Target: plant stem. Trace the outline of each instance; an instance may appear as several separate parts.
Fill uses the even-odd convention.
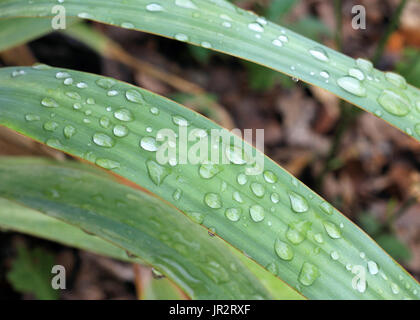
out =
[[[400,16],[404,8],[407,1],[408,0],[401,0],[391,18],[391,20],[385,32],[379,42],[374,54],[372,61],[376,66],[382,56],[383,52],[384,52],[385,46],[389,38],[395,29],[400,19]]]

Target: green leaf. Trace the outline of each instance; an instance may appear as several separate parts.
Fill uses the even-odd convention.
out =
[[[0,19],[0,51],[6,50],[34,39],[45,34],[55,31],[51,26],[51,19],[27,18],[13,18],[11,19]],[[77,19],[67,19],[67,24],[70,25],[76,22]]]
[[[54,256],[50,253],[42,248],[28,249],[22,245],[19,245],[17,249],[17,256],[13,262],[10,270],[7,274],[7,278],[14,289],[22,293],[29,293],[34,295],[37,299],[44,300],[54,300],[58,299],[58,291],[54,290],[51,285],[52,274],[51,271],[54,264]]]
[[[0,193],[4,198],[12,200],[70,224],[126,250],[128,255],[139,257],[143,262],[153,266],[170,278],[191,297],[197,299],[240,299],[271,298],[261,284],[231,253],[220,239],[209,239],[207,231],[193,223],[175,210],[155,198],[125,186],[117,184],[109,178],[86,169],[81,165],[42,160],[10,158],[2,158],[0,162]],[[64,242],[71,238],[72,234],[62,237],[52,232],[49,236],[57,238]],[[74,241],[81,242],[80,233],[74,233]],[[100,244],[100,251],[105,248]],[[97,245],[92,242],[91,247]]]
[[[167,1],[163,4],[154,3],[148,0],[67,0],[65,6],[67,15],[161,35],[239,57],[260,64],[323,88],[381,118],[420,141],[420,90],[407,84],[403,78],[391,73],[386,74],[376,69],[372,69],[368,61],[362,60],[357,61],[283,27],[270,22],[223,0],[189,0]],[[51,7],[56,4],[56,0],[42,0],[30,4],[25,0],[3,0],[0,4],[0,18],[51,16]]]
[[[171,101],[147,91],[115,80],[81,72],[45,67],[17,68],[23,72],[19,77],[10,77],[15,68],[4,68],[0,70],[0,123],[44,143],[107,168],[149,190],[174,205],[193,220],[203,225],[263,266],[268,268],[275,263],[279,277],[309,298],[332,299],[419,298],[419,284],[364,233],[322,199],[269,159],[264,157],[264,174],[246,175],[252,173],[253,165],[243,163],[243,157],[230,144],[236,136],[223,130],[213,122]],[[183,136],[181,127],[190,132],[194,129],[203,130],[208,133],[203,142],[207,139],[212,128],[228,134],[230,142],[209,143],[209,148],[229,156],[232,163],[200,168],[199,164],[181,165],[178,150],[170,165],[158,165],[155,151],[159,146],[156,140],[156,133],[161,129],[170,129]],[[353,289],[351,266],[367,267],[368,261],[374,261],[381,271],[374,274],[367,274],[367,287],[365,293]],[[122,138],[119,134],[121,126],[126,126],[128,134]],[[73,85],[64,85],[64,76],[74,80]],[[400,288],[397,294],[390,288],[396,282]],[[8,192],[12,183],[6,183],[4,192]],[[264,156],[253,148],[256,157]],[[189,141],[187,151],[196,143]],[[308,275],[320,275],[309,280]]]

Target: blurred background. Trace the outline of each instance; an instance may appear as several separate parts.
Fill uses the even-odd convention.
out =
[[[383,121],[344,102],[322,89],[310,86],[258,65],[204,49],[157,36],[94,23],[71,28],[65,32],[56,32],[7,51],[0,53],[0,66],[17,65],[31,65],[36,62],[109,76],[140,86],[177,101],[207,116],[227,128],[265,129],[265,153],[326,199],[362,228],[415,277],[420,280],[420,144]],[[401,73],[412,86],[420,87],[420,0],[238,0],[233,2],[245,9],[251,10],[275,22],[355,58],[360,57],[371,59],[379,69]],[[28,236],[0,230],[0,299],[94,299],[183,298],[182,294],[165,279],[158,280],[160,275],[147,268],[124,263]],[[0,128],[0,155],[21,155],[44,156],[63,159],[68,156],[16,134],[6,128]],[[44,266],[62,263],[67,269],[67,290],[59,292],[50,289],[51,269]],[[351,8],[358,3],[366,7],[366,29],[353,30]]]

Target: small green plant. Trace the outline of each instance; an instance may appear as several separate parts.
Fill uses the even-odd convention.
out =
[[[419,299],[420,285],[362,231],[328,203],[260,152],[245,144],[245,152],[232,144],[236,136],[195,112],[146,90],[110,78],[43,65],[0,69],[0,123],[49,146],[86,160],[129,180],[155,194],[159,199],[121,185],[104,173],[86,166],[40,160],[7,158],[0,160],[0,196],[4,201],[0,211],[0,225],[6,227],[122,259],[151,265],[172,280],[190,297],[200,299],[234,299],[279,298],[276,280],[260,270],[258,264],[288,284],[303,296],[294,293],[293,298],[304,297],[312,299]],[[110,1],[100,0],[65,0],[67,15],[161,35],[249,60],[323,88],[379,117],[420,140],[420,91],[406,83],[404,78],[394,73],[378,71],[367,59],[353,59],[222,0],[176,0],[159,3],[141,0]],[[208,139],[212,130],[218,130],[228,137],[228,141],[211,140],[206,151],[216,149],[226,156],[228,163],[178,163],[185,154],[178,148],[166,166],[156,162],[156,155],[163,141],[158,134],[160,128],[180,132],[195,132],[186,150],[191,150],[197,140]],[[30,4],[22,0],[2,0],[0,4],[0,16],[4,34],[9,35],[0,46],[4,48],[31,38],[29,34],[12,36],[14,28],[22,22],[33,25],[33,37],[50,30],[39,18],[51,15],[52,0],[45,0]],[[210,237],[207,232],[221,238],[241,252],[233,253],[218,237]],[[264,159],[259,168],[251,161],[254,157]],[[243,255],[253,260],[242,264]]]

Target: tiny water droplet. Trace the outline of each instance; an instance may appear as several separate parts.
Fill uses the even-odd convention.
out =
[[[320,206],[321,210],[325,213],[329,215],[332,215],[333,213],[333,207],[328,203],[324,201],[320,204]]]
[[[25,120],[29,122],[34,121],[38,121],[40,120],[40,116],[39,116],[35,114],[26,114],[25,116]]]
[[[114,117],[119,120],[121,121],[130,122],[128,121],[133,121],[134,119],[133,115],[132,115],[131,111],[125,108],[122,108],[114,112]]]
[[[256,23],[252,23],[248,24],[248,28],[253,31],[261,33],[262,32],[264,32],[264,28],[258,23],[254,22]]]
[[[119,162],[104,158],[99,158],[97,159],[96,159],[95,163],[99,166],[105,169],[110,169],[108,170],[119,168],[120,166]]]
[[[263,175],[266,182],[273,184],[273,183],[277,182],[277,178],[278,179],[276,175],[271,171],[267,170],[265,171],[264,171]]]
[[[376,262],[372,261],[368,261],[367,265],[368,267],[369,273],[373,275],[376,275],[379,271],[378,264],[377,266]]]
[[[69,139],[75,135],[77,130],[76,129],[76,128],[71,125],[66,125],[63,130],[64,136],[68,139]]]
[[[280,200],[280,196],[276,193],[272,193],[270,197],[271,201],[275,204],[279,202]]]
[[[175,39],[179,40],[180,41],[188,41],[188,39],[189,39],[187,35],[181,33],[177,33],[176,35],[175,33]]]
[[[241,173],[239,175],[238,173],[237,180],[238,184],[240,185],[244,185],[246,184],[248,180],[247,181],[247,176],[245,174]]]
[[[222,171],[222,169],[219,165],[215,164],[202,164],[199,169],[199,173],[202,178],[206,179],[210,179]]]
[[[70,98],[74,100],[80,100],[81,98],[80,94],[79,94],[76,92],[69,91],[71,92],[66,92],[65,95]]]
[[[54,121],[48,121],[43,124],[43,128],[47,131],[55,131],[57,129],[59,125]]]
[[[108,117],[104,116],[102,116],[99,121],[99,122],[101,126],[101,127],[105,128],[109,128],[109,127],[111,123],[110,119]]]
[[[144,104],[145,102],[142,95],[139,91],[135,90],[127,90],[125,95],[126,95],[127,100],[128,100],[135,103],[140,104]]]
[[[328,55],[325,50],[321,47],[316,47],[311,49],[310,48],[309,52],[313,57],[321,61],[325,62],[329,61],[329,59]]]
[[[127,127],[123,125],[115,125],[113,129],[113,134],[118,137],[123,137],[127,136],[129,131]]]
[[[154,137],[143,137],[140,142],[140,147],[147,151],[154,152],[158,150],[158,145]]]
[[[332,256],[330,257],[334,260],[338,260],[339,259],[339,255],[337,251],[332,251],[330,255]]]
[[[49,97],[46,97],[42,99],[41,103],[44,107],[53,108],[59,107],[59,104],[53,99]]]
[[[237,202],[239,203],[243,203],[243,200],[239,192],[238,191],[234,191],[233,195],[233,199]]]
[[[182,195],[182,190],[178,188],[174,191],[174,192],[172,196],[175,201],[177,201],[181,199]]]
[[[183,117],[174,115],[173,117],[172,115],[172,119],[173,123],[179,126],[184,127],[189,126],[189,122],[184,118]]]
[[[177,6],[189,9],[197,9],[197,7],[193,2],[192,0],[175,0],[175,3]]]
[[[116,83],[116,81],[108,78],[101,78],[96,81],[96,84],[100,87],[104,89],[109,89],[113,87]]]
[[[334,223],[329,221],[324,221],[323,224],[326,231],[329,236],[333,239],[337,239],[341,238],[341,231],[338,226]]]
[[[311,286],[320,275],[320,273],[318,269],[318,267],[313,264],[308,262],[304,262],[301,269],[298,280],[303,285],[307,286]]]

